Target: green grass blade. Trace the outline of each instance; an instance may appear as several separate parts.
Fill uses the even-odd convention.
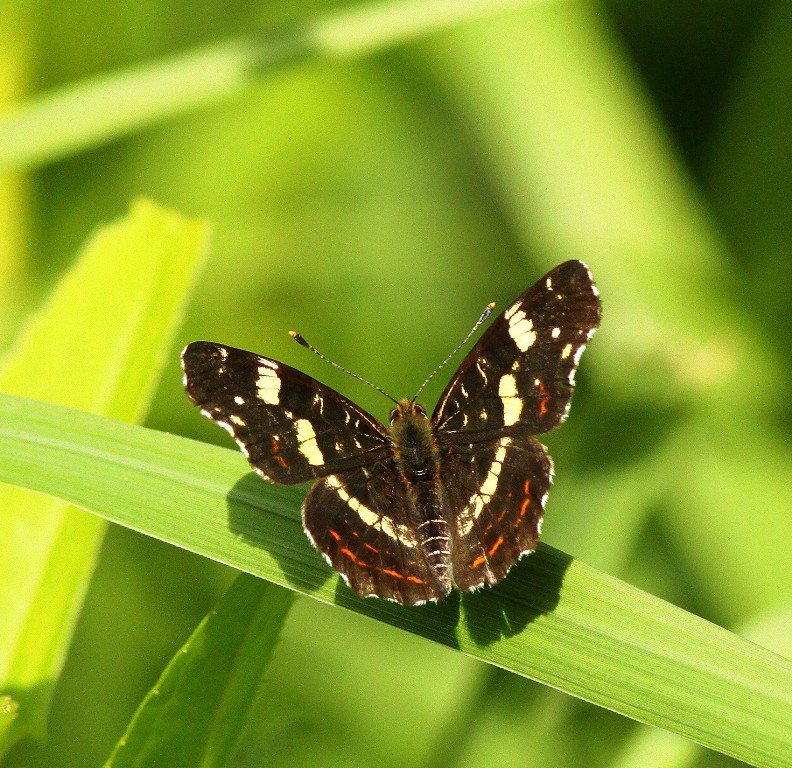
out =
[[[224,765],[229,762],[258,694],[263,675],[267,668],[282,626],[293,601],[293,593],[243,573],[229,589],[215,609],[201,622],[185,645],[177,652],[154,687],[142,703],[128,729],[106,764],[106,768],[142,767],[167,765],[171,768]]]
[[[334,577],[303,536],[298,515],[299,491],[268,486],[249,471],[236,452],[54,406],[6,396],[0,398],[0,480],[57,496],[107,518],[322,600],[346,607],[455,648],[471,656],[544,683],[649,724],[657,725],[757,766],[792,766],[792,663],[725,630],[591,568],[547,546],[519,564],[500,587],[418,609],[356,598]]]
[[[136,203],[128,217],[99,231],[57,287],[47,304],[34,316],[0,371],[0,388],[129,421],[138,420],[147,409],[159,369],[166,359],[185,299],[206,246],[206,227],[146,202]],[[27,734],[42,738],[50,699],[93,568],[104,527],[103,521],[54,499],[43,498],[16,488],[4,487],[0,489],[0,547],[7,565],[0,587],[0,687],[19,701],[19,716],[8,740]]]
[[[0,744],[10,740],[10,734],[11,728],[18,715],[18,703],[9,696],[0,696]]]
[[[11,168],[33,167],[127,134],[181,114],[237,96],[260,81],[261,77],[289,64],[312,60],[347,58],[389,47],[450,26],[509,8],[531,4],[537,0],[401,0],[397,2],[375,2],[353,10],[344,10],[266,35],[230,41],[137,68],[98,77],[37,98],[0,122],[0,173]]]

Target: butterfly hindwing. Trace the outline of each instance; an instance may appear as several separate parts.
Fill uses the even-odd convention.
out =
[[[471,433],[479,439],[492,438],[499,434],[535,435],[551,430],[565,419],[573,392],[575,372],[583,350],[599,324],[600,302],[588,268],[579,261],[569,261],[558,266],[519,297],[495,320],[466,357],[442,394],[433,416],[439,441],[466,441]]]
[[[521,555],[534,551],[538,542],[544,505],[552,478],[552,463],[544,447],[534,439],[520,440],[509,437],[502,437],[494,441],[472,443],[450,455],[442,462],[441,481],[445,488],[450,508],[454,510],[451,525],[452,574],[455,586],[462,590],[474,589],[499,582]]]
[[[306,532],[333,568],[339,572],[353,591],[362,596],[372,595],[406,604],[417,604],[441,598],[451,590],[447,564],[448,542],[447,510],[442,509],[443,499],[436,484],[427,482],[415,492],[409,491],[401,474],[386,462],[322,478],[314,484],[303,504],[303,521]]]
[[[387,431],[371,416],[337,392],[291,367],[246,351],[214,343],[200,341],[188,344],[182,355],[185,384],[188,395],[203,412],[232,434],[253,467],[270,481],[283,484],[294,484],[374,461],[380,455],[389,453]]]

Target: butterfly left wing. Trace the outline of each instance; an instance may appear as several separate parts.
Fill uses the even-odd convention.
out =
[[[378,421],[343,396],[293,368],[246,351],[208,342],[193,342],[182,353],[186,392],[206,415],[228,430],[259,474],[274,482],[288,484],[318,478],[303,502],[302,514],[305,531],[315,546],[358,595],[374,595],[411,605],[441,598],[451,589],[446,570],[436,567],[437,553],[424,549],[418,529],[424,517],[438,518],[436,485],[423,495],[408,493],[403,477],[394,466],[389,435]]]
[[[202,411],[232,435],[255,470],[270,481],[282,484],[294,484],[366,464],[390,454],[387,431],[377,420],[343,396],[312,378],[282,363],[240,349],[198,340],[188,345],[182,353],[185,387],[189,397]]]

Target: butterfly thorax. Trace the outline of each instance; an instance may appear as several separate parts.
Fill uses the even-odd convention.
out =
[[[403,398],[390,413],[390,436],[395,460],[398,467],[409,482],[433,480],[437,471],[439,455],[438,448],[433,436],[431,423],[423,406]]]

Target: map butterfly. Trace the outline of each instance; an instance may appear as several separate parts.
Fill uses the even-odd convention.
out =
[[[344,396],[290,366],[250,352],[206,341],[191,342],[182,353],[185,389],[193,403],[232,435],[256,472],[273,483],[292,484],[315,480],[302,506],[303,525],[309,538],[355,593],[413,605],[444,598],[452,589],[473,590],[500,582],[520,556],[535,551],[554,466],[545,448],[532,436],[550,431],[567,418],[578,362],[600,321],[600,295],[585,264],[571,260],[556,267],[521,295],[491,324],[452,376],[430,418],[415,398],[395,401],[388,428]]]

